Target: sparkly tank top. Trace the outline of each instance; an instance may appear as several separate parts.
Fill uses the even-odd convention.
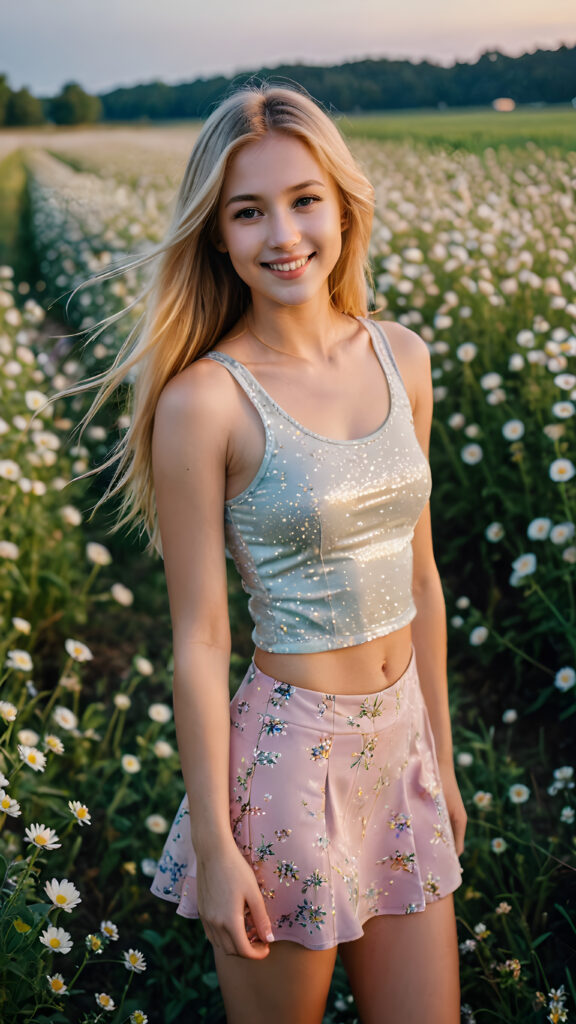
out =
[[[256,646],[271,653],[310,653],[352,646],[389,633],[409,623],[417,613],[412,596],[412,539],[415,525],[432,491],[430,469],[415,434],[410,403],[384,331],[376,322],[358,318],[367,329],[388,384],[390,413],[380,427],[368,436],[348,441],[325,438],[299,424],[276,403],[244,365],[225,353],[212,351],[203,357],[218,361],[233,375],[259,413],[266,431],[265,453],[255,477],[242,493],[224,503],[226,551],[233,559],[249,597],[249,610],[254,623],[252,638]]]

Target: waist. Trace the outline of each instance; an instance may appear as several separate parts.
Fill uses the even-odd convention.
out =
[[[411,626],[407,625],[385,635],[366,642],[342,648],[311,653],[286,654],[269,652],[256,647],[253,661],[259,670],[275,679],[312,691],[336,694],[359,694],[376,693],[396,683],[406,671],[411,660],[413,648]]]

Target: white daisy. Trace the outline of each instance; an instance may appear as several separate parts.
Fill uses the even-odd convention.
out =
[[[74,885],[67,879],[58,882],[54,877],[51,882],[46,882],[44,888],[49,898],[55,907],[69,913],[81,902],[80,894]]]
[[[39,735],[35,730],[26,728],[20,730],[17,734],[18,739],[21,744],[31,747],[35,747],[38,743],[40,739]]]
[[[10,702],[1,700],[0,703],[0,717],[6,722],[10,722],[15,720],[17,716],[18,710],[16,706]]]
[[[154,721],[158,723],[164,724],[170,721],[172,717],[172,709],[167,705],[163,703],[155,703],[150,705],[148,712],[149,717]]]
[[[5,540],[0,540],[0,557],[12,560],[17,560],[20,554],[19,547],[13,542]]]
[[[474,359],[478,350],[476,345],[471,342],[465,342],[456,349],[457,358],[462,362],[468,363]]]
[[[504,711],[502,715],[502,720],[504,724],[512,724],[516,722],[518,718],[518,714],[516,710],[511,708]]]
[[[493,795],[489,792],[479,790],[475,793],[472,799],[473,799],[474,804],[482,810],[489,810],[491,807],[493,799]]]
[[[96,1001],[99,1006],[107,1011],[111,1012],[115,1010],[115,1005],[114,1001],[111,996],[106,993],[103,992],[95,994]]]
[[[40,848],[50,850],[60,848],[59,837],[54,830],[42,824],[33,824],[25,829],[26,841]]]
[[[508,795],[511,802],[518,804],[525,803],[530,797],[530,792],[529,788],[522,784],[517,783],[511,786],[508,791]]]
[[[153,674],[154,670],[152,663],[145,657],[139,655],[134,658],[133,664],[137,672],[145,676],[149,676]]]
[[[527,534],[530,540],[544,540],[548,535],[553,522],[548,517],[540,517],[532,520],[527,527]]]
[[[497,837],[491,840],[491,848],[494,853],[498,854],[502,854],[506,850],[508,845],[505,840],[501,837]]]
[[[123,953],[124,961],[124,965],[126,969],[138,973],[143,973],[146,969],[146,962],[142,953],[137,950],[129,949],[129,951]]]
[[[462,460],[469,465],[474,465],[480,462],[483,457],[483,451],[480,445],[476,443],[472,443],[465,446],[460,452]]]
[[[33,667],[32,660],[30,654],[26,651],[18,649],[7,651],[7,655],[5,665],[8,668],[18,671],[31,671]]]
[[[57,724],[63,729],[68,731],[77,728],[78,724],[78,719],[75,713],[68,708],[58,705],[53,709],[53,717]]]
[[[474,646],[478,646],[485,642],[489,634],[489,630],[484,626],[477,626],[471,632],[469,638],[469,643]]]
[[[573,824],[575,819],[575,812],[573,807],[567,806],[563,807],[561,812],[560,819],[561,822],[569,824]]]
[[[501,375],[495,372],[491,372],[484,375],[480,378],[480,384],[483,389],[490,390],[501,386],[503,382]]]
[[[557,524],[550,530],[550,538],[551,542],[557,545],[563,545],[574,536],[575,528],[574,523],[568,521]]]
[[[21,760],[35,771],[40,772],[44,772],[46,765],[46,756],[35,747],[22,744],[18,744],[17,749]]]
[[[129,774],[137,774],[141,769],[141,764],[139,759],[135,755],[129,754],[124,754],[121,759],[121,763],[123,770]]]
[[[563,692],[564,692],[574,687],[576,680],[576,673],[573,667],[566,666],[557,671],[554,680],[554,686]]]
[[[52,951],[64,954],[69,952],[72,948],[73,944],[70,934],[61,928],[50,926],[39,936],[39,941]]]
[[[70,505],[65,505],[60,510],[60,514],[63,520],[66,525],[75,526],[79,525],[82,521],[82,515],[78,509]]]
[[[536,556],[532,553],[525,553],[515,559],[512,564],[512,568],[517,577],[521,578],[531,574],[537,569],[537,561]]]
[[[89,542],[86,546],[86,555],[89,561],[97,565],[104,566],[110,564],[112,561],[112,557],[110,551],[102,544],[94,542]]]
[[[12,481],[16,481],[19,477],[21,473],[21,470],[18,464],[12,460],[8,459],[0,460],[0,477]]]
[[[119,933],[117,927],[111,920],[101,921],[100,927],[100,931],[110,939],[110,941],[117,941],[119,937]]]
[[[61,974],[57,973],[51,976],[47,976],[48,986],[51,991],[56,994],[64,994],[67,990],[67,986],[64,982],[64,978]]]
[[[93,655],[89,648],[81,642],[74,639],[70,638],[65,641],[65,648],[70,657],[79,662],[84,662],[92,659]]]
[[[486,527],[485,534],[486,538],[491,542],[495,543],[501,540],[505,536],[505,531],[501,522],[493,522]]]
[[[86,806],[78,801],[69,801],[68,806],[74,817],[78,821],[80,825],[91,825],[91,814]]]
[[[552,411],[554,415],[560,419],[567,419],[573,416],[576,411],[576,407],[572,401],[567,400],[556,402],[552,407]]]
[[[469,767],[473,764],[474,760],[472,753],[465,751],[461,751],[463,752],[458,753],[456,760],[458,765],[462,767]]]
[[[517,419],[506,421],[502,428],[502,433],[505,439],[509,441],[514,441],[522,438],[525,432],[525,428],[523,422]]]
[[[31,630],[31,624],[28,620],[21,617],[13,617],[11,621],[13,626],[17,631],[22,633],[26,635],[30,634]]]
[[[53,753],[59,755],[64,754],[65,750],[64,746],[60,738],[52,734],[46,734],[44,737],[44,743],[47,749]]]
[[[20,804],[6,793],[4,789],[0,789],[0,813],[4,813],[11,817],[17,817],[21,815],[21,811]]]
[[[112,597],[122,606],[128,607],[132,605],[134,600],[134,594],[129,588],[118,582],[112,585],[111,592]]]
[[[172,745],[166,741],[162,740],[157,740],[153,746],[153,751],[156,756],[161,759],[165,759],[171,757],[174,753],[174,749]]]
[[[549,468],[549,474],[551,479],[556,482],[565,482],[571,479],[576,472],[574,465],[571,460],[564,458],[553,460]]]
[[[116,707],[120,710],[124,711],[129,709],[132,703],[131,699],[129,695],[124,693],[119,693],[114,696],[113,700]]]
[[[152,814],[147,816],[144,823],[147,828],[153,833],[160,834],[167,832],[168,828],[168,822],[161,814]]]

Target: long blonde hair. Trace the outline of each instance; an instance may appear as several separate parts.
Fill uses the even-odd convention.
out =
[[[151,450],[155,410],[160,394],[169,380],[206,352],[238,321],[250,303],[250,292],[234,270],[228,257],[215,247],[217,208],[229,161],[239,149],[273,131],[293,136],[305,142],[320,165],[331,174],[340,192],[346,215],[341,254],[328,280],[331,302],[340,312],[357,316],[367,313],[368,254],[374,203],[372,186],[357,165],[335,124],[308,95],[293,88],[264,85],[243,87],[224,100],[206,120],[196,140],[180,186],[170,224],[163,242],[120,268],[96,276],[100,280],[153,261],[153,271],[146,292],[145,312],[118,352],[111,368],[77,385],[74,392],[100,387],[82,423],[82,429],[126,377],[134,378],[131,425],[100,469],[116,464],[114,477],[98,505],[113,495],[121,495],[120,513],[114,530],[131,523],[149,534],[149,548],[160,548],[152,478]],[[122,314],[104,320],[106,325]]]

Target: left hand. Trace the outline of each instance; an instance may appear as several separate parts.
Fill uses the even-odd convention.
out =
[[[454,838],[457,855],[461,856],[464,850],[464,839],[467,822],[467,813],[460,792],[456,778],[453,764],[440,764],[439,768],[443,791],[446,802]]]

